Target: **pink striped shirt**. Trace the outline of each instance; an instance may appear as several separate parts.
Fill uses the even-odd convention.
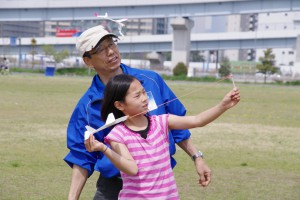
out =
[[[142,138],[139,134],[130,130],[122,123],[115,126],[111,132],[105,137],[105,141],[109,143],[109,140],[115,141],[126,145],[128,149],[138,166],[138,173],[134,177],[121,172],[121,174],[123,181],[123,187],[119,195],[119,199],[124,200],[128,199],[133,200],[141,199],[178,200],[179,196],[173,172],[171,166],[169,149],[168,130],[168,114],[163,114],[165,115],[150,116],[150,127],[146,139]]]

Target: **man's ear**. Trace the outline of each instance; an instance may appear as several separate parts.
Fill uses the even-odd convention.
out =
[[[116,101],[115,100],[114,105],[118,110],[123,111],[124,110],[124,106],[123,102],[119,101]]]
[[[83,57],[83,60],[84,62],[88,67],[89,68],[93,69],[94,68],[91,62],[91,59],[87,57]]]

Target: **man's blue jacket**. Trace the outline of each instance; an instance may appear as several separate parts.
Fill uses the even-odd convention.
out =
[[[89,176],[96,170],[100,172],[103,177],[110,177],[119,176],[119,170],[111,163],[109,159],[100,152],[93,152],[91,153],[87,151],[84,145],[84,133],[86,130],[85,126],[88,125],[96,129],[105,124],[101,119],[101,109],[104,90],[105,86],[101,81],[98,75],[95,75],[92,82],[91,86],[81,98],[75,108],[70,119],[67,130],[67,147],[71,150],[64,159],[72,168],[74,163],[75,164],[88,170]],[[176,98],[173,92],[169,88],[159,74],[149,70],[143,70],[129,67],[123,64],[120,64],[124,74],[128,74],[134,76],[140,81],[147,92],[151,91],[158,108],[150,112],[150,114],[159,114],[170,113],[178,115],[185,115],[186,111],[183,105],[177,100],[167,103],[165,103]],[[176,150],[175,147],[175,142],[177,143],[187,139],[191,136],[189,130],[172,130],[169,138],[170,142],[170,154],[174,155]],[[94,134],[95,138],[102,142],[104,141],[104,137],[112,130],[108,128]],[[176,164],[175,159],[171,157],[171,162],[173,168]],[[158,105],[165,104],[162,106]]]

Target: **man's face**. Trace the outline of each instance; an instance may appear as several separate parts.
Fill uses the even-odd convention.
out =
[[[100,43],[100,44],[90,51],[87,53],[90,55],[90,59],[89,57],[84,57],[85,62],[89,67],[93,67],[98,73],[102,74],[113,73],[120,68],[121,58],[116,41],[117,43],[117,38],[107,37]]]

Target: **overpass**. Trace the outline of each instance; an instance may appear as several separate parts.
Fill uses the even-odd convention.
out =
[[[1,0],[0,15],[0,21],[47,21],[70,20],[90,20],[95,19],[94,13],[104,14],[106,11],[111,18],[165,18],[184,17],[203,16],[222,15],[255,13],[296,11],[300,10],[300,0],[153,0],[149,1],[125,0],[93,1],[71,0]]]

